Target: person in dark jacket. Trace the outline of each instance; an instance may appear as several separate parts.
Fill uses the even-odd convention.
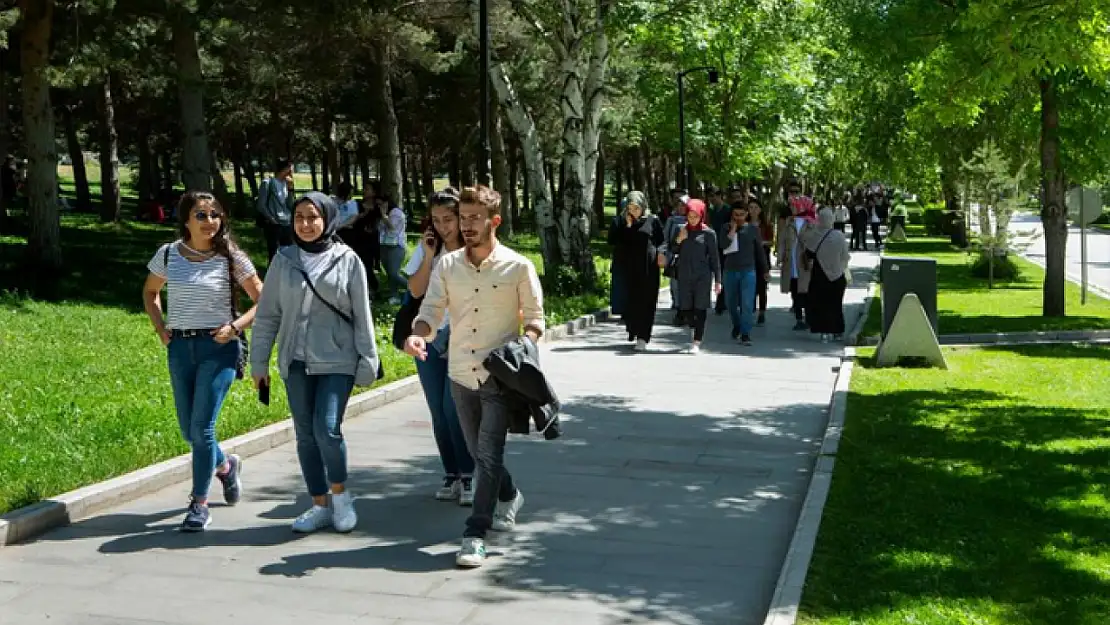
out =
[[[693,330],[692,342],[685,353],[698,354],[704,334],[708,310],[711,303],[711,292],[721,293],[721,274],[717,238],[715,234],[705,221],[706,208],[704,202],[694,199],[687,204],[686,225],[679,230],[671,248],[678,257],[677,265],[679,310],[686,324]]]
[[[614,281],[619,277],[625,286],[626,298],[623,316],[630,341],[634,341],[634,351],[645,351],[651,339],[660,283],[660,269],[666,262],[663,252],[664,235],[661,223],[650,213],[644,194],[639,191],[632,191],[628,194],[625,207],[614,226],[609,232],[609,241],[614,250],[612,272]]]

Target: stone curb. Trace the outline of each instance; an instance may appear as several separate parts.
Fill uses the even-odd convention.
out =
[[[844,427],[850,383],[856,357],[855,338],[866,324],[878,283],[877,280],[872,282],[868,295],[864,300],[864,308],[843,350],[839,369],[829,405],[829,419],[802,507],[763,625],[795,625],[805,583],[816,542],[824,509],[830,489],[835,460]]]
[[[1065,343],[1085,341],[1096,342],[1110,341],[1110,330],[1071,330],[1069,331],[1052,331],[1030,332],[957,334],[944,335],[938,336],[938,342],[942,345],[950,346],[963,345],[1007,345],[1053,343]],[[866,346],[875,346],[879,344],[879,338],[874,336],[864,338],[862,344]]]
[[[26,541],[47,531],[91,516],[100,511],[158,491],[191,478],[190,456],[186,454],[111,479],[74,490],[0,516],[0,548]],[[293,440],[294,436],[291,418],[286,419],[222,442],[225,452],[247,457],[256,455]],[[418,376],[413,375],[359,394],[349,400],[345,418],[353,418],[417,393],[421,389]],[[542,337],[541,342],[554,342],[574,335],[609,318],[609,309],[605,308],[551,328]]]
[[[806,579],[818,535],[824,509],[830,490],[835,461],[844,424],[851,376],[855,362],[847,354],[855,348],[848,347],[842,360],[830,403],[828,424],[799,516],[763,625],[795,625]]]

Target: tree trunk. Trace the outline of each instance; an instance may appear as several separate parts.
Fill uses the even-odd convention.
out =
[[[616,202],[618,207],[624,197],[624,192],[625,166],[628,155],[628,150],[621,150],[614,169],[615,180],[614,181],[614,193]]]
[[[235,216],[241,218],[248,215],[248,206],[243,180],[241,156],[232,157],[234,185],[236,197],[234,204],[234,212]]]
[[[208,147],[205,113],[203,100],[204,80],[200,60],[196,33],[188,15],[179,14],[172,19],[172,35],[175,61],[177,65],[178,90],[181,113],[181,124],[184,137],[182,160],[182,180],[187,191],[211,191],[213,187],[210,168],[212,155]]]
[[[172,191],[177,181],[173,168],[172,155],[169,151],[164,151],[161,156],[161,166],[162,182],[160,191],[163,190]]]
[[[535,211],[537,232],[539,236],[544,269],[557,267],[561,259],[558,244],[558,236],[552,202],[544,170],[544,158],[535,122],[516,92],[503,65],[495,59],[489,65],[489,78],[500,103],[521,144],[525,159],[528,188]],[[478,31],[480,23],[479,0],[466,0],[473,28]]]
[[[73,108],[69,105],[63,105],[61,108],[68,152],[70,158],[76,199],[74,209],[79,212],[91,212],[91,197],[82,148],[80,144],[73,113]]]
[[[532,209],[531,200],[532,196],[530,186],[530,178],[527,167],[527,161],[523,155],[523,150],[520,158],[524,161],[523,167],[524,171],[522,177],[522,183],[523,187],[522,192],[522,197],[523,201],[522,208],[522,213],[531,213]]]
[[[402,190],[401,153],[397,119],[395,111],[389,71],[389,52],[387,48],[388,43],[381,38],[377,38],[372,53],[371,72],[370,104],[375,123],[380,182],[384,193],[395,201],[399,200]]]
[[[449,156],[449,184],[456,189],[460,189],[462,185],[462,175],[461,160],[459,156],[459,150],[456,146],[451,149]]]
[[[370,166],[370,150],[368,145],[365,140],[360,139],[357,146],[357,159],[359,168],[361,172],[362,182],[362,188],[365,189],[369,184],[372,178]]]
[[[1066,283],[1066,247],[1068,235],[1065,203],[1066,181],[1060,157],[1058,88],[1054,77],[1040,80],[1041,102],[1041,136],[1040,149],[1043,193],[1041,217],[1044,229],[1046,250],[1046,267],[1043,291],[1043,315],[1047,317],[1061,317],[1066,315],[1065,287]]]
[[[314,191],[319,189],[318,182],[318,173],[316,159],[310,155],[309,164],[312,188]]]
[[[118,136],[115,123],[115,111],[112,90],[111,74],[106,72],[101,89],[101,97],[99,101],[100,128],[101,202],[100,218],[102,222],[119,222],[121,215],[118,144]]]
[[[340,170],[339,156],[337,144],[337,130],[335,121],[332,119],[327,122],[324,137],[325,159],[325,169],[323,182],[324,186],[323,193],[334,193],[341,179]]]
[[[401,168],[401,172],[400,176],[401,182],[401,199],[399,205],[403,208],[410,208],[413,206],[412,197],[412,189],[409,183],[408,173],[409,169],[408,164],[408,156],[404,149],[404,144],[400,144],[401,151],[399,161]]]
[[[7,70],[7,52],[6,48],[0,48],[0,158],[4,158],[11,153],[11,142],[9,108],[9,78]],[[15,189],[5,190],[0,188],[0,235],[8,231],[8,221],[7,204],[9,199],[8,194],[13,194]]]
[[[157,172],[157,166],[150,147],[150,133],[149,122],[144,119],[139,122],[136,144],[136,150],[139,167],[137,189],[140,204],[153,196],[156,188]]]
[[[331,188],[331,170],[332,168],[329,162],[330,152],[326,146],[323,153],[323,158],[321,172],[322,184],[321,191],[325,193],[329,192]],[[327,142],[327,135],[325,132],[325,145]]]
[[[27,160],[28,234],[27,259],[32,275],[42,280],[39,284],[48,292],[56,285],[62,266],[59,217],[57,209],[57,160],[55,148],[55,126],[50,97],[49,68],[50,44],[54,0],[20,0],[22,27],[20,38],[22,109]]]
[[[495,97],[491,109],[491,124],[490,133],[491,155],[491,171],[492,183],[495,190],[502,194],[502,208],[507,218],[503,218],[502,225],[503,231],[506,236],[512,236],[514,232],[511,203],[512,187],[510,183],[510,171],[503,132],[503,125],[500,114],[500,108],[496,103]]]
[[[421,144],[420,162],[421,170],[421,175],[424,192],[429,195],[435,190],[435,184],[432,159],[426,139],[422,139]]]
[[[599,230],[604,229],[606,200],[605,187],[605,165],[604,154],[602,154],[596,161],[594,180],[594,186],[593,201],[595,216],[594,229]]]
[[[508,203],[509,213],[509,217],[508,221],[510,234],[520,230],[520,206],[518,192],[519,172],[516,145],[510,143],[509,146],[507,162],[508,166],[508,189],[509,199]]]
[[[341,181],[346,181],[353,186],[352,173],[352,163],[350,150],[344,148],[340,150],[341,166]]]
[[[409,178],[411,181],[412,192],[416,208],[421,211],[425,210],[425,200],[431,193],[431,188],[422,188],[421,175],[421,169],[419,165],[419,155],[415,153],[411,153],[408,159],[408,164]]]

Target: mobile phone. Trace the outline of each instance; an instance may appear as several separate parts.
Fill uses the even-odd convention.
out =
[[[269,384],[264,383],[259,386],[258,391],[258,401],[264,405],[269,407],[270,401],[270,389]]]

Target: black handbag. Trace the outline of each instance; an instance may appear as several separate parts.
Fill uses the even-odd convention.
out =
[[[306,271],[299,269],[304,279],[306,284],[312,292],[316,298],[342,319],[353,326],[353,319],[348,315],[340,310],[326,299],[321,296],[315,288],[311,280]],[[384,367],[381,359],[379,355],[379,360],[378,369],[376,373],[376,380],[382,380],[385,376]]]
[[[415,319],[419,312],[423,300],[423,296],[418,298],[412,295],[412,293],[406,290],[405,297],[397,313],[392,331],[392,342],[395,348],[401,351],[404,351],[406,339],[412,334],[412,326]]]

